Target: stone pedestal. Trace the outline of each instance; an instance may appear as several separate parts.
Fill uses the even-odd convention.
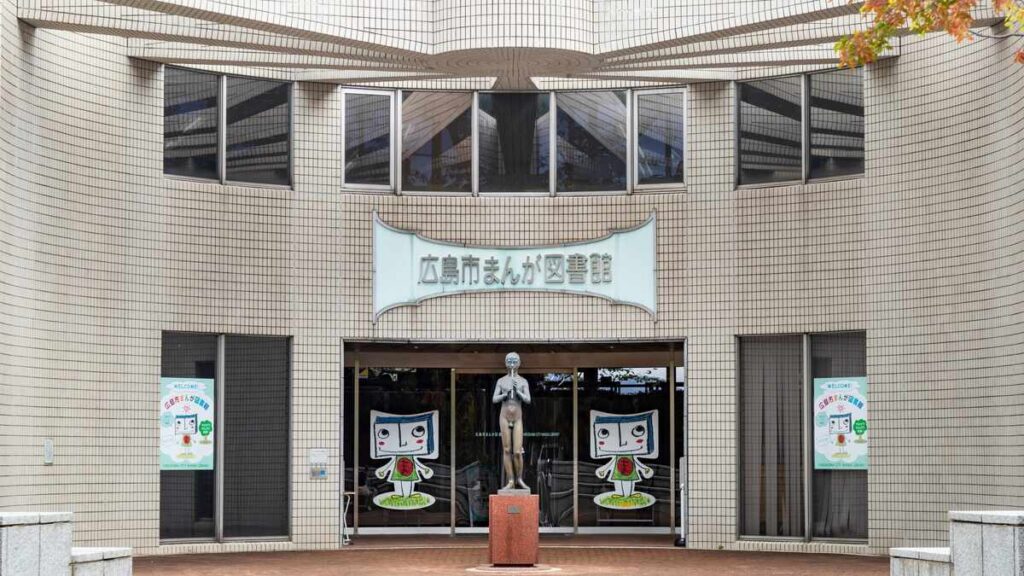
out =
[[[0,512],[0,576],[65,576],[69,574],[69,566],[72,526],[72,514],[61,512],[34,513],[30,512]]]
[[[951,511],[949,515],[951,522],[950,544],[953,573],[957,576],[983,576],[996,575],[1019,576],[1024,575],[1024,511],[991,511],[967,512]]]
[[[490,562],[496,566],[532,566],[538,562],[539,534],[539,499],[538,495],[522,494],[500,494],[489,496],[489,542]]]

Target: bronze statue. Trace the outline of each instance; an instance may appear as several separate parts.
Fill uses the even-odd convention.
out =
[[[522,405],[531,403],[528,381],[517,373],[520,366],[520,359],[517,353],[511,352],[505,358],[508,374],[500,378],[495,387],[493,403],[501,403],[499,421],[502,442],[505,474],[508,480],[504,490],[518,489],[530,490],[523,479],[524,457],[523,439],[524,435],[522,418],[523,414]]]

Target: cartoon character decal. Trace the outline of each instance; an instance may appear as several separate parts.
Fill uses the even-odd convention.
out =
[[[852,413],[834,414],[829,416],[828,428],[829,434],[833,437],[837,450],[832,456],[834,458],[848,458],[848,454],[846,450],[846,445],[852,430]]]
[[[198,416],[195,414],[179,414],[175,416],[174,427],[175,435],[180,437],[180,441],[183,449],[178,458],[189,460],[195,457],[192,452],[192,441],[197,432],[198,426]]]
[[[641,462],[640,458],[658,458],[658,410],[633,414],[614,414],[597,411],[590,411],[590,455],[592,459],[611,458],[596,470],[597,477],[610,481],[614,487],[613,491],[603,493],[594,497],[595,504],[608,509],[619,510],[629,510],[646,508],[654,504],[656,500],[653,496],[634,490],[637,482],[652,478],[655,470]]]
[[[418,414],[402,415],[371,411],[370,417],[371,459],[388,459],[386,463],[375,471],[377,478],[393,483],[394,491],[377,495],[372,500],[378,507],[395,510],[414,510],[428,507],[435,502],[434,496],[415,491],[416,484],[433,476],[434,471],[422,463],[420,459],[437,459],[439,454],[438,444],[439,412],[435,410]]]

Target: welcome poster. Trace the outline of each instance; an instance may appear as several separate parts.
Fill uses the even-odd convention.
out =
[[[839,469],[868,470],[869,424],[867,406],[867,392],[868,386],[866,377],[847,377],[843,378],[814,378],[813,422],[814,426],[814,469],[819,470]]]
[[[214,379],[170,378],[161,378],[160,423],[160,470],[214,470]]]

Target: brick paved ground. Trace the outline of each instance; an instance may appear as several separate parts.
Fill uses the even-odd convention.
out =
[[[486,541],[454,539],[422,542],[427,546],[413,548],[415,541],[398,541],[391,544],[378,539],[360,542],[353,547],[338,551],[200,555],[135,558],[135,575],[140,576],[360,576],[470,575],[467,569],[485,565],[487,560]],[[888,576],[888,558],[822,555],[707,551],[689,550],[638,540],[632,548],[611,547],[626,543],[607,541],[576,542],[568,540],[562,542],[544,541],[540,555],[542,563],[560,569],[555,576],[643,574],[698,576]]]

